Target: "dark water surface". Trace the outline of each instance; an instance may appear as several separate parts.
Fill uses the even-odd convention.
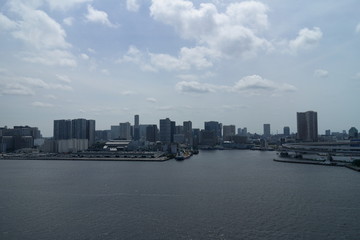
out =
[[[244,239],[360,239],[360,173],[345,168],[272,162],[275,152],[241,151],[202,151],[200,154],[182,162],[172,160],[165,162],[106,162],[62,161],[0,161],[0,239]]]

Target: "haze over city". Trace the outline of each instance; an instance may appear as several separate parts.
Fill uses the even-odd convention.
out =
[[[319,134],[327,129],[342,131],[358,125],[360,116],[356,100],[360,90],[359,54],[360,50],[360,2],[355,0],[306,2],[277,0],[273,1],[196,1],[174,0],[170,1],[152,0],[103,1],[81,0],[72,1],[40,0],[12,0],[0,2],[0,105],[1,113],[0,126],[29,125],[39,127],[44,136],[53,136],[53,119],[87,118],[96,120],[96,129],[107,129],[112,125],[127,121],[132,122],[134,114],[139,114],[143,124],[159,123],[159,119],[168,117],[177,122],[192,120],[194,128],[202,128],[205,121],[215,120],[225,124],[235,124],[237,128],[247,127],[248,131],[262,133],[263,123],[270,123],[272,133],[281,132],[284,126],[290,126],[291,131],[296,131],[296,112],[315,110],[318,114]]]

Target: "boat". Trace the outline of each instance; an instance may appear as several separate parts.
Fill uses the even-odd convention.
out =
[[[184,160],[191,157],[192,153],[191,155],[191,152],[182,150],[180,151],[178,151],[175,157],[175,159],[179,161]]]

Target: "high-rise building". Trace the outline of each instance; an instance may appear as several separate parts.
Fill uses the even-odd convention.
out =
[[[314,142],[318,140],[318,129],[317,116],[317,112],[312,111],[309,111],[305,112],[297,112],[297,139],[301,141]]]
[[[172,125],[174,125],[170,119],[168,118],[164,119],[160,119],[159,123],[160,129],[160,141],[167,144],[171,143],[172,139]],[[174,132],[175,130],[175,125],[173,130]]]
[[[134,118],[134,132],[133,137],[134,135],[134,140],[140,140],[140,131],[139,127],[140,129],[139,124],[139,115],[135,115]]]
[[[223,128],[223,140],[226,141],[230,141],[231,139],[235,134],[235,125],[224,125]]]
[[[124,122],[126,123],[122,123],[118,124],[120,125],[120,139],[125,140],[131,140],[131,124],[128,122]]]
[[[283,128],[283,134],[286,136],[290,136],[290,127],[286,126]]]
[[[219,141],[222,137],[222,124],[216,121],[208,121],[210,122],[205,122],[204,125],[204,130],[209,131],[210,131],[214,132],[216,137],[217,137],[217,141]]]
[[[146,141],[151,142],[155,142],[157,141],[157,137],[158,131],[157,125],[147,125],[146,130]]]
[[[190,121],[184,121],[183,124],[183,131],[185,140],[185,144],[190,145],[188,146],[193,146],[193,135],[192,122]]]
[[[263,135],[266,137],[270,137],[271,135],[270,124],[264,124],[263,127]]]
[[[358,132],[357,128],[353,127],[351,127],[348,132],[349,138],[352,139],[358,138]]]
[[[72,121],[70,120],[54,120],[53,136],[54,140],[71,139],[72,137]]]
[[[72,120],[54,120],[53,132],[53,136],[54,140],[58,140],[79,139],[88,139],[88,146],[90,146],[95,143],[95,120],[78,119],[74,119]]]

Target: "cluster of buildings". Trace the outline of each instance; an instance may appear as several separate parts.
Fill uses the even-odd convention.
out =
[[[240,149],[251,148],[256,145],[266,147],[270,144],[278,145],[287,142],[303,142],[334,141],[347,138],[358,138],[358,130],[354,126],[349,130],[349,134],[332,133],[328,129],[324,135],[319,136],[318,129],[317,113],[313,111],[297,112],[297,134],[290,133],[290,127],[285,126],[281,134],[271,134],[271,125],[267,123],[263,125],[263,134],[252,134],[248,132],[246,127],[242,128],[236,128],[235,125],[225,125],[216,121],[205,121],[203,129],[193,128],[191,121],[185,121],[180,125],[168,118],[158,120],[160,125],[154,124],[140,124],[139,114],[134,116],[134,123],[124,122],[111,126],[109,130],[96,130],[95,124],[95,120],[80,119],[64,120],[54,120],[53,129],[53,138],[40,140],[41,136],[40,132],[37,128],[27,127],[14,127],[14,129],[0,128],[0,152],[8,152],[24,148],[32,148],[37,145],[41,151],[62,153],[82,151],[92,147],[94,150],[95,143],[103,143],[98,145],[110,149],[151,150],[171,151],[175,146],[179,146],[191,148],[236,148]]]

